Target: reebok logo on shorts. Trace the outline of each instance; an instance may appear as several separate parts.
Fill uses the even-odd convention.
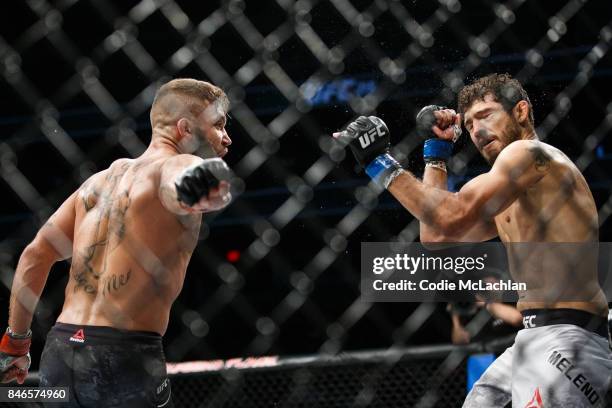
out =
[[[540,394],[539,387],[536,389],[532,398],[527,404],[524,408],[544,408],[544,405]]]
[[[593,407],[600,399],[600,396],[588,380],[586,376],[579,372],[577,367],[568,359],[564,357],[561,353],[555,350],[550,355],[547,360],[547,362],[559,370],[587,399]]]
[[[84,343],[85,342],[85,338],[84,334],[83,329],[80,329],[68,339],[72,342],[80,343]]]

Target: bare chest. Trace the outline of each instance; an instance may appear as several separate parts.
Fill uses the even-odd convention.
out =
[[[505,242],[522,242],[539,240],[543,238],[545,227],[549,220],[545,213],[543,204],[541,191],[536,187],[532,187],[523,193],[506,209],[495,217],[495,221],[500,239]]]

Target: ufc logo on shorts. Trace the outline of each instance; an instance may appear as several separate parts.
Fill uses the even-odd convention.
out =
[[[523,324],[525,328],[534,328],[535,326],[534,322],[533,324],[533,320],[536,316],[534,315],[530,315],[532,316],[524,316],[523,319]]]
[[[161,394],[168,385],[169,383],[169,379],[166,378],[160,386],[158,386],[156,390],[157,394]]]
[[[374,140],[377,134],[380,137],[384,136],[384,131],[383,133],[382,126],[384,125],[379,125],[374,128],[370,129],[367,133],[359,137],[360,144],[362,148],[365,148],[369,146]]]

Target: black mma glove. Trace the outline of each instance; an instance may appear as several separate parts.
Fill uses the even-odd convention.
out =
[[[353,153],[357,162],[375,182],[387,188],[391,182],[402,170],[398,162],[389,154],[390,144],[390,133],[386,125],[380,118],[373,116],[366,117],[362,115],[349,124],[345,130],[334,134],[334,137],[347,144]]]
[[[225,162],[219,158],[206,159],[200,164],[187,169],[178,179],[175,183],[177,194],[177,199],[186,205],[192,207],[202,199],[208,197],[210,190],[219,186],[221,181],[229,182],[232,176],[232,172]],[[205,209],[214,210],[222,208],[228,204],[232,196],[228,193],[221,197]]]

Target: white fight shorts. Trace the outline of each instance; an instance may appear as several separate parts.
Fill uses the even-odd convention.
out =
[[[492,364],[475,384],[464,403],[463,408],[503,407],[512,400],[512,408],[580,408],[605,407],[606,394],[612,378],[612,353],[606,318],[573,309],[553,309],[549,310],[523,310],[525,328],[518,332],[513,346],[509,348]]]

